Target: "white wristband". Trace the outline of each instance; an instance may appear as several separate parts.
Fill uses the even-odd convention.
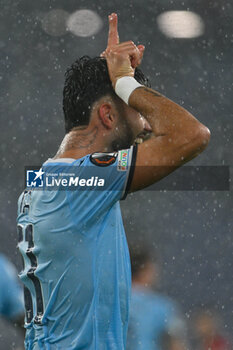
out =
[[[139,83],[132,77],[128,76],[124,76],[124,77],[118,79],[115,85],[115,91],[118,96],[128,105],[128,101],[131,94],[136,88],[143,86]]]

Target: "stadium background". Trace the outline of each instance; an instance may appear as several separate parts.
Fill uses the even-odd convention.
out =
[[[232,127],[232,111],[233,3],[229,1],[192,0],[174,1],[161,0],[127,1],[119,0],[116,5],[113,1],[68,0],[42,1],[13,1],[1,0],[0,42],[1,58],[1,190],[0,204],[1,230],[0,248],[20,270],[21,262],[16,249],[17,240],[15,223],[17,198],[24,185],[24,167],[30,165],[39,165],[49,157],[54,155],[64,134],[62,107],[62,92],[65,70],[76,58],[85,54],[96,56],[105,49],[107,36],[107,15],[113,11],[119,14],[119,31],[121,41],[133,39],[135,43],[143,43],[146,47],[142,69],[150,79],[153,87],[189,110],[211,130],[211,141],[206,151],[189,165],[232,165],[233,136]],[[232,293],[233,257],[233,246],[232,223],[233,219],[232,191],[142,191],[129,196],[122,204],[123,217],[129,242],[146,243],[160,255],[162,262],[162,276],[161,291],[176,299],[180,303],[188,321],[192,310],[199,304],[213,304],[223,317],[225,330],[233,335],[233,297]],[[170,38],[164,34],[159,26],[158,17],[163,12],[173,10],[192,11],[200,16],[204,27],[204,34],[195,38]],[[69,15],[80,9],[88,9],[94,11],[99,17],[86,21],[76,34],[66,30],[65,23]]]

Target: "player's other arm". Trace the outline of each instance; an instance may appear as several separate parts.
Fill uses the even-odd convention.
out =
[[[201,123],[185,109],[153,90],[146,87],[139,87],[130,94],[129,101],[129,105],[143,115],[150,124],[153,132],[151,138],[138,146],[136,165],[130,191],[135,191],[150,185],[156,182],[170,173],[202,152],[206,147],[210,138],[210,132],[208,128]]]

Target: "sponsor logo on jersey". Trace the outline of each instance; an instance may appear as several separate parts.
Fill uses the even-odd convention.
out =
[[[90,159],[92,163],[98,166],[102,167],[106,167],[112,164],[116,161],[117,155],[117,153],[115,152],[113,153],[95,153],[90,156]]]
[[[128,162],[128,150],[122,150],[118,152],[118,161],[117,170],[120,171],[125,171],[127,170]]]

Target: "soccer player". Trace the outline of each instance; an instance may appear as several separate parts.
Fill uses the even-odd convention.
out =
[[[174,350],[183,350],[187,349],[186,339],[186,329],[184,321],[176,304],[173,300],[151,289],[158,283],[160,267],[158,261],[145,247],[141,248],[134,247],[130,250],[132,270],[132,288],[130,308],[130,317],[128,334],[127,339],[127,350],[157,350],[161,349]]]
[[[0,254],[0,316],[6,319],[11,322],[19,325],[22,333],[23,328],[21,329],[22,325],[22,321],[24,313],[23,297],[23,293],[20,287],[18,279],[16,270],[14,267],[3,254]]]
[[[17,272],[13,264],[8,260],[6,256],[0,253],[0,349],[6,350],[15,348],[13,349],[17,350],[22,349],[23,345],[23,341],[25,334],[25,329],[23,328],[24,320],[24,313],[23,292],[22,288],[19,283]],[[18,344],[14,348],[14,343]]]
[[[233,344],[229,341],[228,336],[225,332],[220,316],[213,307],[202,307],[194,311],[193,320],[194,334],[194,344],[195,342],[194,349],[197,350],[230,350],[233,348]]]
[[[44,163],[42,169],[44,173],[48,167],[51,173],[67,173],[68,168],[78,168],[83,176],[91,170],[108,183],[108,187],[103,190],[79,187],[75,190],[27,190],[19,197],[18,212],[18,224],[19,248],[26,263],[20,277],[25,285],[25,297],[26,313],[25,326],[27,330],[25,344],[26,349],[72,350],[77,349],[120,350],[125,349],[129,310],[129,302],[131,279],[129,254],[121,217],[119,202],[129,192],[138,190],[156,182],[204,150],[209,141],[210,133],[208,129],[184,109],[157,92],[147,87],[147,80],[138,68],[144,52],[144,45],[136,46],[132,41],[119,43],[116,13],[109,16],[109,29],[108,46],[101,56],[95,58],[83,57],[77,60],[66,73],[63,104],[66,134],[55,157]],[[134,143],[137,138],[143,139],[150,131],[151,137],[137,147]]]

